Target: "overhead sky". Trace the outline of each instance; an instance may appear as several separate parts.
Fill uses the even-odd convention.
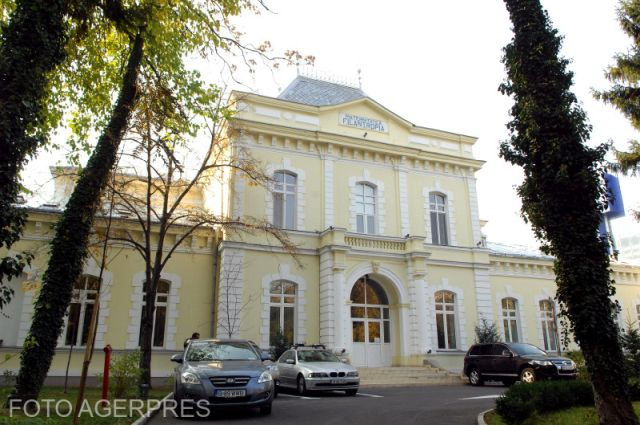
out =
[[[511,100],[497,91],[506,74],[501,60],[502,50],[513,34],[503,0],[459,0],[433,1],[397,0],[393,2],[373,0],[326,0],[322,1],[272,0],[267,2],[272,12],[263,12],[260,16],[241,19],[238,24],[251,40],[270,40],[276,52],[291,48],[316,56],[315,67],[302,69],[307,73],[358,84],[357,70],[361,69],[361,85],[366,94],[394,112],[417,125],[461,133],[477,137],[473,155],[487,162],[477,175],[481,219],[489,220],[484,232],[492,242],[537,246],[528,225],[520,217],[520,203],[514,188],[523,179],[519,168],[507,164],[497,155],[499,143],[508,137],[506,127]],[[620,30],[616,17],[617,0],[542,0],[554,26],[564,38],[562,54],[572,61],[569,69],[574,72],[574,91],[587,113],[593,127],[592,143],[600,143],[612,139],[617,147],[624,148],[628,140],[637,136],[624,117],[614,109],[593,99],[590,88],[603,89],[609,84],[604,77],[604,69],[613,63],[612,56],[629,48],[630,40]],[[293,67],[273,74],[261,71],[249,85],[261,94],[275,96],[295,77],[297,70]],[[638,207],[637,178],[624,178],[621,183],[626,208]],[[640,224],[623,217],[613,222],[616,237],[640,232]]]
[[[244,16],[236,21],[239,29],[246,33],[246,39],[258,43],[269,39],[276,53],[292,48],[316,56],[315,67],[302,69],[304,73],[358,85],[359,77],[365,94],[416,125],[476,136],[478,140],[474,148],[475,157],[487,162],[477,174],[480,218],[489,222],[483,230],[490,241],[531,246],[537,246],[529,227],[520,216],[520,203],[514,188],[523,179],[519,168],[511,166],[497,156],[499,143],[508,137],[506,127],[511,100],[497,91],[506,74],[501,61],[502,50],[512,36],[507,12],[502,0],[397,0],[393,2],[376,0],[264,0],[272,11],[264,11],[258,16]],[[569,70],[574,72],[574,92],[582,103],[593,126],[592,143],[600,143],[611,139],[619,149],[637,135],[622,115],[611,107],[594,100],[589,90],[606,88],[609,84],[604,77],[604,69],[613,62],[612,56],[629,48],[630,40],[620,30],[616,17],[617,0],[542,0],[555,28],[564,36],[563,55],[572,60]],[[250,89],[267,96],[276,96],[296,77],[296,66],[273,72],[261,67],[254,77],[240,76]],[[624,178],[621,182],[625,208],[640,207],[640,191],[634,189],[640,182],[637,178]],[[612,222],[616,237],[640,233],[640,224],[626,217]],[[26,172],[27,182],[38,173],[46,172],[49,155],[41,155]],[[219,66],[213,63],[204,68],[214,76]]]

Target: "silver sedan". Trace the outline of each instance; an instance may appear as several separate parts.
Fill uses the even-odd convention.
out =
[[[279,378],[276,383],[277,386],[296,389],[299,394],[303,395],[310,391],[344,390],[346,394],[352,396],[356,394],[359,388],[360,379],[356,368],[343,362],[335,355],[329,351],[322,349],[301,347],[288,350],[278,359],[277,365],[279,372]]]

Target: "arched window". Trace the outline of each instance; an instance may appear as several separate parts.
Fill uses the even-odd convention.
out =
[[[357,281],[352,289],[350,299],[351,303],[352,332],[353,342],[364,343],[390,343],[390,326],[389,303],[386,293],[380,284],[371,279],[364,277]]]
[[[517,300],[513,298],[502,298],[502,310],[504,333],[505,333],[504,338],[505,342],[519,342],[518,327],[518,310]]]
[[[160,280],[157,287],[155,305],[155,311],[153,319],[152,334],[152,347],[163,347],[165,343],[165,334],[167,319],[167,311],[170,286],[170,282],[166,280]],[[143,318],[145,313],[147,296],[146,291],[143,295],[143,302],[141,314],[141,318]],[[142,327],[142,319],[141,321],[141,329]]]
[[[85,345],[88,338],[90,323],[93,310],[97,294],[100,287],[100,281],[97,276],[87,275],[83,275],[74,283],[71,302],[69,306],[68,315],[66,324],[64,344],[68,346],[73,345]]]
[[[430,223],[431,227],[432,243],[438,245],[448,245],[447,219],[446,202],[446,197],[439,193],[429,193],[430,217]]]
[[[278,227],[285,229],[296,229],[296,209],[297,207],[296,192],[297,177],[293,174],[285,171],[279,171],[274,173],[273,206],[273,224]]]
[[[551,300],[541,300],[539,304],[541,320],[541,325],[545,351],[553,351],[557,350],[557,333],[555,324],[554,307]]]
[[[448,291],[437,291],[434,295],[436,319],[438,346],[439,349],[453,349],[457,348],[456,339],[456,320],[455,297],[455,293]]]
[[[276,281],[271,284],[270,293],[270,325],[269,334],[271,347],[276,345],[278,330],[282,333],[288,345],[294,344],[295,311],[296,297],[296,284],[285,281]]]
[[[375,188],[367,184],[361,183],[357,183],[356,188],[355,204],[356,212],[356,229],[357,233],[375,234],[376,210],[376,197]]]

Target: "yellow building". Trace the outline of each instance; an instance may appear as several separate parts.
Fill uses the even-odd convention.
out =
[[[344,350],[356,366],[418,365],[426,360],[451,370],[462,370],[462,357],[475,338],[474,327],[483,319],[496,323],[504,340],[529,342],[551,351],[557,349],[553,297],[555,293],[552,258],[486,242],[481,232],[475,174],[484,164],[473,156],[474,137],[414,125],[368,97],[361,89],[299,76],[276,98],[234,91],[231,99],[237,110],[232,147],[250,152],[274,179],[269,191],[233,176],[221,188],[199,188],[192,202],[217,206],[232,217],[250,216],[265,219],[285,230],[298,247],[297,261],[274,241],[262,235],[221,234],[204,228],[184,244],[167,266],[162,291],[158,295],[154,342],[153,374],[157,377],[170,375],[169,355],[181,349],[183,340],[196,330],[204,337],[243,337],[268,348],[280,328],[290,342],[322,343],[335,350]],[[141,311],[144,301],[142,289],[144,265],[130,248],[112,246],[112,258],[105,272],[96,347],[109,344],[117,351],[137,348]],[[16,354],[28,331],[34,291],[46,261],[46,245],[59,210],[33,209],[24,237],[17,248],[41,246],[34,266],[15,282],[16,298],[4,312],[0,334],[3,351]],[[64,328],[50,375],[63,375],[71,343],[82,347],[85,319],[92,306],[92,287],[97,265],[90,258],[85,268],[86,278],[78,284],[69,317],[78,324],[75,330]],[[614,263],[621,324],[640,315],[640,268]],[[79,374],[80,354],[72,354],[71,376]],[[62,200],[70,191],[70,185],[59,185],[57,197]],[[17,358],[6,363],[4,368],[17,369]],[[93,363],[94,372],[101,369],[99,356]]]

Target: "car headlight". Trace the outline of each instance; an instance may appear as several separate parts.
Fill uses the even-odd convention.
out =
[[[349,377],[358,377],[359,375],[357,371],[350,371],[352,372],[348,372],[347,375]]]
[[[200,384],[200,380],[196,374],[189,372],[183,372],[181,375],[181,383],[186,384]]]
[[[267,371],[264,371],[260,376],[258,379],[258,383],[263,383],[268,382],[273,380],[273,378],[271,374]]]
[[[328,377],[328,374],[323,372],[312,372],[308,374],[309,379],[310,378],[324,378]]]
[[[551,366],[553,365],[551,361],[545,360],[533,360],[532,363],[533,365],[546,366]]]

